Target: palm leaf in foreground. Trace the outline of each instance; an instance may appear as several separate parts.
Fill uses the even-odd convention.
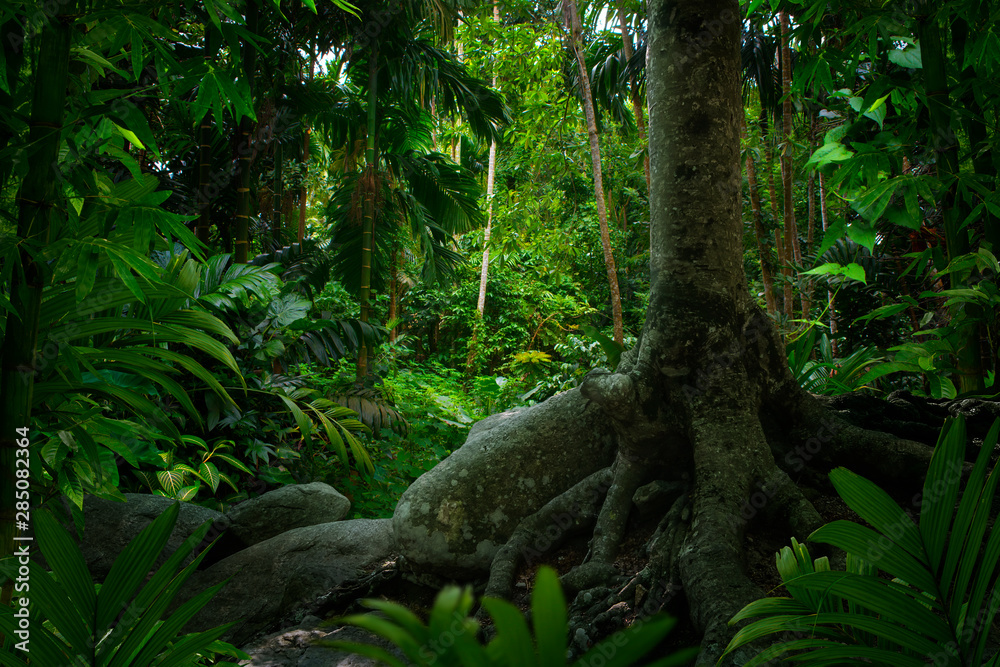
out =
[[[867,480],[839,467],[831,472],[830,477],[840,496],[872,529],[847,521],[835,521],[816,530],[809,539],[839,547],[848,553],[847,572],[831,572],[826,557],[811,561],[805,547],[794,541],[777,556],[779,572],[793,598],[766,598],[749,604],[729,622],[762,617],[738,631],[727,652],[773,634],[792,633],[795,639],[772,646],[746,664],[750,667],[781,657],[811,664],[842,664],[848,657],[882,665],[947,665],[1000,665],[1000,652],[984,663],[987,639],[1000,603],[1000,587],[996,579],[1000,556],[1000,527],[987,528],[1000,477],[999,462],[987,470],[1000,433],[1000,420],[996,421],[984,441],[966,486],[960,490],[966,439],[965,422],[960,418],[946,422],[933,455],[920,499],[919,521],[915,523],[885,492]],[[877,577],[876,569],[892,576],[892,580]]]

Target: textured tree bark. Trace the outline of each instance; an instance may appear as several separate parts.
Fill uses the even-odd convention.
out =
[[[780,211],[774,182],[773,163],[773,150],[769,142],[769,138],[765,136],[765,150],[770,206],[776,226],[774,234],[780,272],[783,276],[782,295],[782,305],[785,318],[790,321],[793,316],[793,309],[790,261],[792,253],[785,242],[781,220],[783,219]]]
[[[578,66],[582,103],[587,124],[593,173],[595,194],[602,244],[610,291],[614,334],[614,340],[621,345],[624,339],[621,300],[614,256],[611,245],[603,183],[599,140],[589,78],[582,47],[582,30],[575,0],[565,0],[563,4],[564,19],[570,34],[570,43]]]
[[[366,166],[361,182],[364,194],[362,224],[361,280],[359,297],[360,305],[360,320],[365,323],[369,322],[371,268],[374,237],[376,188],[378,184],[378,173],[376,164],[376,116],[378,69],[378,48],[374,46],[369,58],[369,82],[367,120]],[[368,345],[362,345],[359,349],[356,370],[356,378],[360,381],[368,374]]]

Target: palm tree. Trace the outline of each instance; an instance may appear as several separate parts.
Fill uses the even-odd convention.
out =
[[[392,261],[377,266],[378,245],[391,245],[392,232],[407,220],[428,261],[424,265],[425,277],[433,277],[459,259],[447,246],[450,235],[476,227],[482,219],[476,203],[479,188],[469,174],[430,151],[431,101],[440,116],[462,116],[473,134],[496,142],[501,124],[508,122],[508,113],[500,97],[483,82],[468,75],[463,64],[421,35],[426,28],[384,13],[378,4],[363,9],[369,22],[379,21],[383,29],[348,63],[347,78],[366,92],[346,104],[364,112],[365,165],[360,174],[348,174],[338,195],[332,197],[330,215],[337,222],[335,238],[342,243],[337,264],[343,271],[356,261],[343,254],[349,238],[360,230],[360,281],[357,285],[363,323],[369,321],[372,281],[384,282],[384,270]],[[343,146],[347,155],[360,134],[355,127],[343,124],[336,128],[341,136],[330,137],[329,143]],[[358,362],[358,378],[367,374],[367,352],[361,351]],[[350,288],[356,282],[342,272],[343,283]]]

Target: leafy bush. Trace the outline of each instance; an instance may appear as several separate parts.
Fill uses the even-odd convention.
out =
[[[163,465],[163,469],[154,473],[140,469],[137,473],[145,482],[150,491],[155,494],[184,501],[193,500],[204,483],[213,495],[217,492],[221,482],[226,483],[235,494],[239,492],[230,471],[227,475],[226,466],[252,475],[251,470],[229,452],[233,445],[232,441],[218,441],[211,446],[200,438],[193,436],[182,436],[181,442],[197,449],[193,457],[177,448],[157,453]],[[220,470],[220,464],[225,466]]]
[[[356,384],[352,364],[343,363],[331,369],[300,366],[302,381],[323,395],[355,408],[373,427],[373,440],[365,444],[372,461],[372,469],[366,474],[340,467],[326,469],[325,480],[352,499],[352,517],[390,517],[400,495],[417,478],[463,444],[471,425],[481,414],[480,408],[464,393],[459,372],[432,361],[414,367],[394,362],[390,364],[376,363],[384,369],[394,365],[394,371],[359,388]]]
[[[903,373],[920,379],[925,386],[914,390],[918,394],[925,393],[934,398],[956,398],[957,390],[949,376],[956,374],[956,358],[970,327],[981,326],[992,338],[992,349],[997,350],[995,333],[1000,325],[1000,291],[996,280],[1000,273],[1000,264],[994,254],[983,248],[975,252],[956,257],[932,278],[936,281],[949,274],[967,277],[962,282],[968,286],[959,289],[927,290],[918,295],[925,301],[923,305],[911,296],[902,295],[898,303],[882,306],[859,318],[859,322],[891,318],[905,310],[923,311],[920,321],[922,330],[912,335],[922,339],[888,348],[894,354],[891,359],[872,368],[861,380],[869,381],[895,373]],[[944,325],[932,326],[939,309],[941,299],[945,299],[944,306],[959,312],[949,317]],[[929,252],[911,255],[917,259],[911,267],[927,260]],[[985,383],[986,388],[994,386],[996,378],[988,374]]]
[[[794,541],[777,555],[777,566],[791,597],[767,598],[750,603],[729,622],[734,623],[750,618],[763,617],[738,631],[726,652],[770,635],[785,633],[786,640],[767,649],[746,664],[752,667],[780,657],[815,664],[845,664],[849,658],[874,664],[917,667],[928,664],[953,666],[982,664],[989,632],[1000,604],[1000,585],[995,581],[1000,560],[1000,526],[987,530],[1000,476],[997,463],[986,473],[1000,434],[1000,419],[995,423],[983,443],[967,485],[959,493],[967,438],[963,419],[949,420],[941,432],[923,487],[917,524],[880,487],[840,467],[829,474],[840,496],[872,529],[843,519],[818,528],[808,539],[836,546],[848,553],[847,572],[831,571],[827,558],[812,560],[803,546]],[[994,667],[1000,663],[999,653],[986,664]]]
[[[34,513],[37,541],[51,573],[32,559],[28,565],[31,590],[28,621],[31,629],[29,649],[32,665],[152,666],[203,665],[216,654],[244,660],[250,656],[218,639],[232,624],[178,637],[177,632],[225,585],[225,581],[191,598],[169,616],[163,617],[170,604],[207,552],[207,548],[178,573],[181,563],[206,535],[212,522],[201,525],[147,581],[147,576],[165,546],[179,514],[179,503],[175,503],[135,537],[115,561],[103,585],[95,586],[87,570],[82,553],[70,535],[47,511]],[[18,638],[19,620],[13,607],[0,605],[0,632],[5,638],[0,663],[8,667],[26,667],[30,664],[10,651]],[[0,571],[12,581],[18,574],[18,560],[11,556],[0,567]],[[236,667],[236,662],[221,662],[217,667]]]
[[[480,624],[470,616],[474,603],[471,587],[446,586],[437,596],[427,625],[404,606],[370,598],[363,603],[381,614],[352,615],[335,621],[365,629],[390,641],[415,665],[428,666],[437,664],[456,667],[516,666],[521,667],[563,667],[568,664],[568,624],[566,603],[555,571],[543,566],[538,572],[532,593],[531,614],[534,637],[521,613],[514,605],[501,599],[483,598],[482,604],[493,620],[497,635],[485,647],[476,639]],[[594,664],[616,667],[634,665],[660,642],[676,623],[675,619],[662,615],[646,620],[639,620],[623,632],[596,645],[573,665],[577,667]],[[405,663],[384,649],[362,643],[335,641],[323,644],[373,658],[393,667],[404,667]],[[694,647],[646,664],[659,667],[687,664],[699,651]]]
[[[820,334],[818,341],[816,327],[811,327],[808,331],[786,345],[786,351],[790,369],[800,386],[807,391],[818,394],[837,395],[871,387],[868,370],[885,359],[875,347],[862,347],[843,358],[835,358],[830,340],[826,333]],[[811,358],[815,352],[817,359]]]
[[[500,402],[504,409],[520,405],[531,405],[542,401],[558,393],[578,386],[589,371],[594,368],[615,368],[622,350],[607,336],[592,327],[584,326],[586,337],[573,335],[566,336],[566,341],[554,344],[554,351],[557,359],[538,357],[517,356],[503,369],[509,374],[504,379]],[[636,345],[635,337],[625,337],[625,348]]]

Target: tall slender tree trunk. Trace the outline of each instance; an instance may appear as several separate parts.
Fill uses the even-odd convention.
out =
[[[828,306],[831,335],[831,347],[834,357],[838,355],[838,347],[836,336],[838,331],[834,297],[834,292],[828,289]],[[828,227],[828,211],[826,199],[826,185],[823,173],[819,172],[818,182],[819,184],[819,196],[821,225],[824,235]]]
[[[640,145],[644,148],[644,173],[648,191],[651,182],[650,175],[650,165],[642,100],[635,76],[631,74],[629,78],[630,95],[640,141]],[[618,7],[619,20],[624,54],[627,62],[632,59],[634,51],[632,37],[626,20],[623,2],[620,1]]]
[[[964,217],[963,207],[957,196],[957,176],[959,172],[958,143],[951,129],[950,99],[945,56],[940,27],[934,15],[937,5],[927,0],[922,0],[917,6],[917,31],[921,49],[924,79],[932,142],[937,158],[938,178],[946,185],[940,204],[943,213],[948,261],[969,252],[968,232],[960,227]],[[965,310],[961,305],[951,307],[951,315],[958,328],[956,383],[960,393],[983,391],[983,371],[979,336],[974,314]],[[950,285],[954,289],[963,287],[968,276],[967,272],[949,274]]]
[[[0,107],[10,109],[14,108],[14,96],[17,92],[19,74],[24,60],[24,29],[20,22],[12,18],[0,25],[0,33],[3,37],[0,41],[0,52],[4,58],[5,76],[10,92],[0,90]],[[0,165],[0,192],[7,182],[13,166],[13,161],[6,161]],[[15,133],[6,126],[0,128],[0,152],[4,149]]]
[[[307,188],[308,167],[309,161],[311,128],[307,124],[305,128],[303,142],[303,178],[300,191],[297,240],[301,243],[304,239],[305,235],[305,229],[308,193]],[[310,57],[309,78],[310,82],[313,81],[316,61],[315,46],[310,43]]]
[[[29,126],[28,144],[33,148],[28,169],[18,193],[18,260],[10,275],[9,301],[17,317],[8,317],[0,357],[0,559],[13,553],[16,531],[25,531],[27,526],[15,526],[16,451],[29,439],[37,342],[43,289],[48,279],[48,267],[36,259],[40,250],[49,242],[50,230],[64,209],[58,204],[62,192],[53,172],[57,167],[67,88],[72,21],[65,13],[69,8],[59,4],[58,13],[46,22],[40,35]],[[0,593],[0,604],[9,604],[13,582],[7,582]]]
[[[756,174],[756,169],[752,157],[751,152],[747,150],[745,161],[755,236],[761,264],[762,280],[764,286],[766,306],[769,314],[773,316],[777,314],[777,307],[774,289],[773,270],[770,253],[766,243],[767,233],[763,225],[761,205]]]
[[[361,185],[364,189],[361,270],[360,299],[361,321],[365,323],[369,322],[371,269],[374,237],[375,211],[375,190],[378,184],[376,161],[376,116],[378,73],[378,47],[373,45],[369,60],[369,83],[367,116],[366,163]],[[357,377],[359,381],[368,374],[368,345],[362,345],[358,351]]]
[[[792,132],[792,105],[790,93],[791,73],[791,54],[789,41],[789,20],[787,12],[783,11],[779,13],[781,50],[782,104],[782,145],[780,153],[780,168],[782,180],[783,214],[786,253],[797,265],[801,265],[801,255],[794,212],[793,171],[792,153],[793,149]],[[808,300],[800,284],[800,297],[802,302],[803,318],[808,319]],[[790,306],[786,303],[786,310],[790,310]]]
[[[210,237],[211,215],[211,194],[215,189],[211,183],[212,155],[211,145],[214,123],[213,112],[209,109],[202,118],[199,128],[199,173],[198,196],[199,215],[196,226],[196,235],[199,241],[208,245]],[[212,63],[218,48],[218,34],[210,24],[206,24],[204,41],[205,59],[207,63]]]
[[[210,237],[211,213],[211,182],[210,182],[212,163],[211,145],[213,124],[213,115],[210,109],[202,118],[199,129],[199,174],[198,197],[199,215],[196,227],[196,235],[199,241],[208,245]]]
[[[783,277],[782,286],[783,297],[782,302],[784,316],[787,320],[791,320],[793,316],[793,297],[791,279],[791,253],[785,241],[781,226],[782,216],[780,212],[774,181],[773,164],[773,151],[767,137],[765,137],[765,152],[770,203],[773,218],[778,226],[775,230],[775,242],[780,270]]]
[[[400,296],[399,267],[401,251],[397,250],[392,250],[390,262],[389,299],[388,310],[388,321],[393,322],[400,316],[400,306],[399,302]],[[394,323],[389,332],[389,341],[394,342],[398,336],[398,325]]]
[[[806,244],[803,255],[808,256],[813,246],[816,210],[815,201],[815,171],[810,171],[807,180],[807,227]],[[800,280],[800,286],[802,290],[802,306],[804,319],[809,319],[813,292],[813,284],[807,280]],[[809,143],[809,154],[811,155],[814,149],[815,127],[815,118],[810,116],[808,133]]]
[[[282,245],[283,231],[282,204],[283,199],[282,176],[283,151],[279,140],[275,136],[273,146],[272,203],[272,223],[271,232],[272,240],[278,248]]]
[[[570,37],[571,46],[577,62],[580,80],[580,88],[585,118],[587,123],[594,180],[594,187],[604,256],[610,290],[613,320],[614,340],[621,345],[624,339],[621,300],[618,283],[616,267],[611,245],[603,183],[599,140],[589,78],[582,47],[582,29],[575,0],[564,0],[563,5],[564,18]]]
[[[487,182],[487,223],[484,233],[484,248],[481,266],[480,285],[477,306],[477,315],[481,319],[484,314],[488,276],[490,244],[492,230],[493,208],[496,162],[496,141],[491,141],[489,155]],[[499,27],[500,15],[498,0],[493,1],[493,20]],[[497,74],[497,66],[494,61],[493,68],[492,86],[496,88],[498,79]]]
[[[281,247],[283,243],[283,222],[289,218],[283,215],[284,204],[282,178],[283,172],[283,151],[280,140],[277,134],[272,134],[272,156],[273,168],[272,173],[271,238],[276,247]],[[273,92],[274,124],[276,125],[281,112],[282,87],[284,59],[279,57],[278,69],[275,73]]]
[[[234,246],[234,262],[243,263],[248,262],[249,246],[249,220],[251,199],[250,192],[252,157],[253,150],[251,138],[252,123],[250,117],[244,116],[239,123],[239,142],[237,147],[239,171],[235,220],[236,224]],[[253,80],[256,70],[256,51],[250,41],[245,41],[243,48],[243,70],[251,90],[252,100]],[[247,26],[251,32],[256,33],[258,18],[258,6],[252,0],[247,7]]]

